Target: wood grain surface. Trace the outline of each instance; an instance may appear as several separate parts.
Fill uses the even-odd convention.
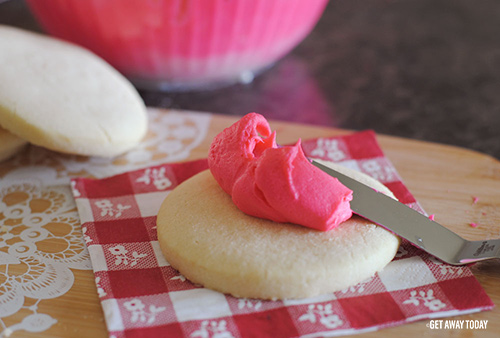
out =
[[[427,212],[435,215],[435,220],[468,239],[500,238],[500,161],[486,155],[460,148],[380,135],[378,140],[383,150],[396,168],[409,189]],[[102,311],[97,294],[93,271],[74,271],[75,281],[72,289],[63,296],[43,302],[43,312],[52,316],[59,321],[48,330],[40,333],[14,332],[11,337],[86,337],[99,338],[108,336]],[[363,337],[412,337],[416,336],[433,337],[500,337],[500,310],[496,307],[490,311],[450,318],[467,320],[476,319],[488,320],[487,330],[433,330],[428,327],[429,320],[359,335]],[[299,138],[306,139],[350,133],[351,131],[274,121],[270,121],[272,128],[276,130],[278,143],[285,144],[296,142]],[[500,304],[500,259],[474,264],[471,269],[486,292],[496,305]],[[236,117],[214,115],[204,143],[192,151],[189,159],[206,158],[209,145],[214,136],[224,128],[236,121]],[[477,228],[470,227],[471,222],[480,224]],[[472,202],[474,196],[479,198],[476,204]]]

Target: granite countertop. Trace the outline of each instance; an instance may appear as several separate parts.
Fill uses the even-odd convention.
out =
[[[253,111],[264,114],[269,118],[357,130],[372,129],[379,133],[459,146],[476,150],[500,159],[500,0],[485,0],[478,2],[463,0],[373,0],[367,1],[335,0],[330,2],[323,16],[311,34],[287,56],[248,84],[238,84],[214,90],[184,93],[168,93],[140,91],[146,103],[151,106],[213,112],[240,116]],[[0,23],[36,30],[41,30],[21,0],[0,1]]]

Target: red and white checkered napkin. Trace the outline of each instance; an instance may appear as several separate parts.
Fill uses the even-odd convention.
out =
[[[263,301],[251,299],[239,299],[193,285],[169,265],[162,255],[157,240],[155,221],[160,204],[169,191],[184,180],[207,167],[206,159],[191,162],[160,165],[99,180],[80,178],[73,181],[74,192],[95,274],[97,287],[110,336],[117,337],[273,337],[317,336],[350,334],[408,323],[417,320],[475,312],[492,308],[493,304],[467,267],[454,267],[442,263],[404,241],[394,261],[373,278],[344,290],[311,299],[287,301]],[[308,156],[335,161],[369,174],[387,185],[402,202],[421,210],[418,204],[403,184],[395,169],[379,148],[373,132],[367,131],[344,136],[303,141],[303,148]]]

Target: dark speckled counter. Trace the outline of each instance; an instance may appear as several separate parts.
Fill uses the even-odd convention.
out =
[[[471,1],[467,0],[371,0],[367,1],[338,0],[330,2],[322,18],[312,33],[290,54],[248,84],[239,84],[214,90],[184,93],[168,93],[140,91],[147,105],[239,115],[254,111],[264,114],[269,118],[358,130],[372,129],[379,133],[460,146],[479,151],[500,158],[500,0]],[[36,30],[41,30],[21,0],[0,1],[0,23]]]

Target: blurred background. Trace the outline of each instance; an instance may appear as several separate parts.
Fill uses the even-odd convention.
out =
[[[467,0],[369,0],[364,1],[342,0],[330,0],[312,32],[288,54],[253,78],[249,76],[241,78],[241,82],[213,89],[198,89],[194,91],[163,91],[139,88],[140,93],[148,106],[209,112],[241,116],[250,112],[259,112],[268,118],[354,130],[373,129],[378,133],[459,146],[479,151],[500,158],[500,0],[471,1]],[[0,23],[40,32],[44,31],[23,0],[0,1]]]

